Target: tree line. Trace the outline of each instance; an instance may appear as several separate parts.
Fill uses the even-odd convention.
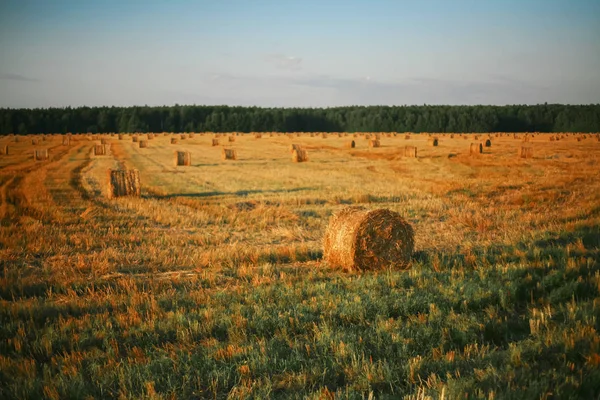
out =
[[[256,107],[180,105],[156,107],[145,106],[135,107],[80,107],[76,108],[0,109],[0,134],[111,132],[320,132],[554,132],[600,132],[600,104],[586,105],[540,104],[536,105],[478,106],[360,106],[325,108],[264,108]]]

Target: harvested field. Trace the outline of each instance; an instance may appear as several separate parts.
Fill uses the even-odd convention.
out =
[[[549,136],[500,135],[477,157],[469,156],[474,135],[446,135],[434,148],[423,133],[384,135],[384,147],[371,147],[361,138],[352,149],[346,134],[293,134],[293,142],[309,152],[309,163],[290,162],[290,137],[266,133],[259,141],[254,134],[235,135],[236,162],[222,159],[222,146],[213,146],[213,134],[196,134],[194,138],[157,134],[146,149],[126,135],[111,139],[107,155],[94,157],[95,142],[74,134],[67,147],[62,137],[48,136],[34,149],[30,137],[0,137],[0,148],[10,147],[9,154],[0,156],[0,382],[0,398],[257,398],[288,397],[361,398],[400,398],[422,392],[433,398],[459,398],[464,393],[483,398],[541,398],[551,392],[557,398],[596,398],[598,393],[600,270],[600,143],[594,135],[578,141],[574,135],[550,142]],[[325,260],[324,238],[332,215],[349,206],[396,213],[414,229],[414,250],[406,263],[394,263],[383,257],[358,258],[360,269]],[[368,232],[378,254],[393,254],[399,241],[392,227],[382,223]],[[109,184],[111,170],[139,170],[133,196],[116,196]],[[36,163],[33,150],[46,150],[49,159]],[[532,158],[520,158],[521,146],[535,149]],[[178,152],[194,162],[178,168]],[[383,260],[374,268],[361,266],[370,259]]]

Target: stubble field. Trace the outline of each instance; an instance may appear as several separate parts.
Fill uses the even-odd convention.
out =
[[[0,138],[0,145],[9,145],[9,155],[0,155],[0,398],[465,398],[599,398],[600,387],[600,143],[594,135],[581,140],[574,134],[552,142],[542,133],[523,143],[524,135],[491,136],[491,146],[478,156],[469,156],[469,144],[485,141],[488,137],[437,135],[440,145],[431,147],[426,134],[382,136],[380,148],[370,148],[365,137],[254,135],[221,136],[219,146],[212,146],[213,134],[186,137],[158,134],[142,149],[127,135],[74,136],[66,146],[60,136]],[[322,238],[331,214],[348,205],[395,210],[414,226],[416,251],[409,271],[342,272],[328,267],[322,260]],[[108,199],[108,169],[133,168],[140,170],[142,197]],[[292,163],[289,147],[294,142],[308,151],[309,162]],[[175,150],[190,151],[192,166],[174,166]],[[95,156],[92,149],[103,137],[109,145],[107,155]],[[236,149],[237,161],[221,160],[222,145]],[[49,161],[33,161],[34,148],[49,149]],[[521,145],[533,146],[533,158],[518,158]],[[418,147],[418,158],[403,157],[406,144]],[[355,149],[344,146],[355,139]]]

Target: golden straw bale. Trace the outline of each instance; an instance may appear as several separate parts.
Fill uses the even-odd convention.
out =
[[[405,146],[404,151],[404,157],[411,158],[417,158],[417,147],[415,146]]]
[[[369,141],[369,147],[375,148],[380,147],[380,141],[376,139]]]
[[[219,139],[215,138],[213,138],[212,141],[212,146],[218,146],[219,144]]]
[[[1,145],[0,148],[0,155],[9,155],[9,149],[8,145]]]
[[[518,153],[519,157],[524,158],[533,158],[533,147],[531,146],[521,146]]]
[[[355,270],[378,270],[390,268],[408,269],[414,248],[414,232],[412,226],[397,213],[386,209],[381,209],[370,211],[362,207],[346,207],[336,213],[330,220],[323,239],[324,257],[325,261],[332,267],[339,268],[350,271]]]
[[[134,196],[139,197],[141,194],[141,186],[140,182],[139,171],[134,169],[135,170],[109,170],[109,178],[108,197],[110,198],[126,196]]]
[[[191,153],[188,151],[176,151],[175,156],[176,166],[191,166]]]
[[[353,140],[346,142],[346,147],[351,148],[355,148],[356,144],[354,140]]]
[[[176,138],[171,138],[170,141],[171,144],[178,144],[178,139]]]
[[[491,147],[492,143],[490,139],[486,139],[485,143],[485,147]]]
[[[236,138],[236,137],[232,135],[233,136],[229,136],[228,139],[229,142],[235,142]]]
[[[292,161],[295,162],[304,162],[308,161],[308,158],[307,151],[303,149],[296,149],[298,150],[293,150],[292,155]]]
[[[225,160],[236,160],[237,158],[237,153],[235,149],[229,149],[223,148],[222,151],[222,159]]]
[[[48,149],[35,149],[34,152],[34,160],[37,161],[43,161],[48,160],[49,156],[48,155]]]
[[[471,143],[470,146],[470,155],[472,156],[476,156],[483,153],[483,144],[481,143]]]
[[[147,140],[140,140],[139,143],[139,148],[146,148],[148,147],[148,143]]]
[[[296,150],[302,150],[302,145],[298,144],[291,144],[290,147],[290,153],[293,153],[295,149]]]
[[[94,154],[95,156],[99,156],[106,155],[107,153],[107,145],[99,144],[98,144],[94,146]]]
[[[437,137],[432,137],[428,139],[428,142],[431,146],[436,147],[438,146],[439,140]]]

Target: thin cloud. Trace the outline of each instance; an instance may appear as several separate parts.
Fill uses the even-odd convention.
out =
[[[7,80],[17,81],[28,82],[39,82],[39,79],[32,78],[24,76],[19,74],[11,73],[0,73],[0,79]]]
[[[281,54],[270,54],[265,57],[266,61],[275,66],[276,68],[286,70],[298,70],[302,68],[302,58],[294,56],[289,56]]]

